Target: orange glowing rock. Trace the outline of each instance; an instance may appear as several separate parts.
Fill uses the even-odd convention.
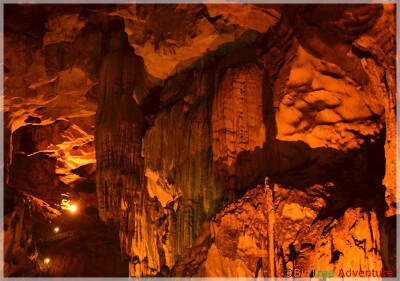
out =
[[[379,270],[393,266],[395,257],[395,227],[392,216],[399,212],[396,185],[396,146],[395,5],[320,5],[311,7],[292,5],[206,5],[119,5],[101,8],[77,6],[70,10],[48,7],[30,12],[31,6],[6,9],[4,100],[5,182],[15,188],[25,205],[7,215],[6,247],[5,276],[17,276],[16,272],[29,272],[31,261],[42,255],[37,248],[32,254],[28,234],[31,227],[44,218],[50,223],[61,213],[50,206],[57,205],[75,220],[89,208],[97,209],[100,218],[104,223],[119,227],[118,255],[129,257],[129,276],[189,276],[252,277],[283,276],[283,270],[302,269],[307,273],[312,267],[327,270],[351,267]],[[69,247],[68,251],[60,251],[63,260],[50,252],[54,277],[73,269],[99,268],[82,265],[87,254]],[[259,185],[267,175],[274,179],[272,184]],[[40,212],[40,216],[25,216],[26,210]],[[15,15],[32,14],[21,22]],[[107,256],[103,250],[93,246],[101,256]],[[60,233],[60,228],[53,224],[53,233]],[[43,264],[50,264],[50,258],[44,257]],[[21,223],[13,224],[19,214]]]

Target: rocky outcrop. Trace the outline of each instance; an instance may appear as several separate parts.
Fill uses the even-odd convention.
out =
[[[239,7],[235,5],[201,5],[179,4],[177,5],[120,5],[113,13],[123,18],[129,42],[135,49],[136,54],[143,57],[147,71],[151,77],[163,80],[195,65],[204,54],[215,52],[226,52],[225,48],[229,45],[236,47],[252,44],[256,38],[255,34],[265,32],[279,21],[280,13],[270,7],[258,7],[251,5],[243,5]]]
[[[10,186],[16,186],[20,189],[36,197],[53,204],[60,204],[62,199],[61,194],[66,192],[68,188],[60,179],[60,175],[55,174],[57,160],[51,153],[50,155],[42,152],[29,156],[21,153],[19,154],[14,154],[13,161],[10,171]],[[22,174],[21,176],[21,171],[26,171]]]
[[[372,117],[381,116],[380,122],[387,136],[385,147],[387,160],[386,165],[386,173],[384,182],[388,207],[387,216],[395,215],[397,209],[395,201],[395,181],[393,177],[397,168],[392,158],[394,154],[389,152],[397,142],[393,139],[394,131],[391,125],[395,117],[394,96],[394,43],[395,37],[392,22],[394,15],[392,5],[373,6],[337,8],[333,14],[322,6],[317,8],[312,12],[306,8],[307,13],[311,14],[307,20],[301,19],[298,12],[289,13],[291,18],[295,20],[300,35],[299,40],[306,50],[318,58],[323,59],[340,67],[353,82],[360,94],[353,95],[353,97],[361,97],[363,101],[356,101],[359,114],[363,103],[368,109],[364,112]],[[355,123],[354,121],[346,122],[347,117],[339,113],[339,119],[345,117],[345,123]],[[360,133],[371,135],[373,127],[366,124],[371,132]],[[318,81],[313,81],[314,85],[319,88]],[[328,13],[332,15],[327,17],[321,16]],[[348,13],[347,17],[341,18],[344,13]],[[311,25],[306,22],[313,22],[319,24]],[[353,131],[349,127],[346,132]],[[364,125],[357,124],[361,129]],[[353,112],[357,109],[354,107]]]
[[[346,209],[339,217],[320,219],[321,210],[326,207],[330,193],[329,189],[335,189],[331,182],[325,185],[314,185],[304,190],[291,189],[277,184],[271,186],[266,182],[266,186],[260,186],[248,192],[238,201],[228,205],[211,220],[205,223],[202,230],[193,247],[185,250],[171,272],[175,276],[250,277],[284,277],[295,269],[301,270],[301,277],[309,277],[313,268],[329,271],[333,269],[335,278],[340,276],[341,270],[346,271],[353,268],[381,271],[383,267],[381,248],[382,241],[380,236],[381,226],[378,219],[383,213],[361,207],[354,207]]]
[[[7,276],[35,276],[39,272],[38,268],[39,252],[35,242],[39,233],[41,228],[54,221],[56,217],[60,215],[59,211],[50,207],[47,203],[24,192],[17,191],[6,189],[6,199],[4,223],[4,275]]]
[[[339,24],[331,18],[319,17],[324,8],[304,8],[304,12],[320,24],[337,36],[337,47],[351,50],[353,61],[334,55],[326,45],[327,38],[301,16],[288,13],[288,19],[295,27],[296,32],[290,43],[283,37],[273,43],[283,45],[288,52],[282,54],[272,45],[265,52],[263,61],[267,83],[262,84],[263,90],[252,89],[252,98],[261,97],[251,111],[261,110],[265,135],[253,132],[250,137],[261,139],[258,149],[250,148],[251,140],[246,133],[251,131],[252,120],[241,117],[243,110],[236,100],[234,78],[227,86],[228,99],[218,107],[220,93],[216,92],[213,105],[213,120],[214,135],[213,152],[214,159],[226,164],[223,172],[230,171],[237,180],[250,167],[252,172],[242,178],[248,180],[247,184],[232,184],[235,191],[257,181],[257,176],[270,175],[278,182],[269,192],[260,188],[250,191],[242,198],[227,206],[205,225],[191,248],[183,252],[173,269],[173,276],[283,276],[289,269],[302,268],[308,277],[314,265],[334,270],[337,275],[342,268],[345,272],[349,265],[359,268],[394,269],[393,264],[388,257],[394,254],[386,246],[390,239],[379,237],[384,231],[387,219],[382,215],[385,211],[382,200],[382,179],[386,172],[385,181],[395,174],[393,165],[387,170],[382,169],[383,145],[386,129],[386,118],[395,112],[387,108],[387,100],[379,95],[386,92],[366,68],[368,63],[355,46],[362,34],[379,23],[378,18],[384,19],[392,14],[387,6],[384,10],[376,6],[347,11],[357,18],[364,14],[370,15],[361,26],[353,27],[357,34],[346,35],[342,25],[356,25],[352,20]],[[375,75],[385,77],[386,68],[373,67]],[[258,75],[251,75],[243,84],[252,86]],[[384,48],[393,49],[388,47],[389,32],[379,44]],[[274,31],[278,33],[286,29],[287,22],[283,21]],[[244,169],[233,169],[236,159],[240,159]],[[249,146],[242,150],[248,154],[238,158],[235,151],[241,152],[243,144]],[[345,10],[338,9],[333,17],[339,19]],[[355,180],[344,170],[346,166],[353,167],[351,173]],[[361,204],[355,194],[361,195],[367,203]],[[278,72],[270,66],[280,61]],[[368,229],[367,234],[360,238],[361,229]],[[240,78],[241,71],[239,67],[234,73]],[[246,88],[237,87],[242,93],[246,93]],[[224,124],[224,113],[230,120]],[[267,95],[270,84],[273,94]],[[245,129],[239,125],[244,118]],[[267,203],[261,204],[273,200],[274,207]],[[388,184],[385,192],[392,192]],[[349,162],[350,155],[354,155],[355,159]],[[296,170],[302,171],[303,175],[297,175]],[[315,35],[308,34],[314,29]],[[266,222],[261,227],[259,221]],[[346,233],[354,233],[350,238]],[[295,200],[291,201],[290,192]]]

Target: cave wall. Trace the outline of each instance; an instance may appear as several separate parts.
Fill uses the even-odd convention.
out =
[[[128,263],[122,259],[118,235],[112,228],[105,227],[99,217],[95,178],[96,163],[95,154],[94,130],[101,62],[109,48],[112,30],[118,30],[118,24],[111,17],[85,12],[84,6],[32,5],[5,5],[5,65],[4,69],[5,151],[5,209],[5,227],[9,228],[5,235],[5,242],[8,246],[5,261],[5,276],[77,277],[128,276]],[[73,216],[61,207],[63,200],[73,200],[79,204],[78,216]],[[48,244],[41,243],[54,236],[54,227],[59,227],[61,234],[75,231],[73,236]],[[114,261],[109,266],[103,266],[109,258]],[[47,266],[43,260],[50,256],[50,262]]]
[[[394,123],[385,119],[395,111],[386,107],[395,85],[386,87],[373,81],[378,75],[382,82],[393,69],[393,62],[384,64],[388,54],[394,55],[393,30],[383,28],[394,13],[389,6],[341,7],[328,17],[326,7],[316,7],[296,7],[281,14],[280,22],[274,22],[267,33],[257,35],[252,43],[240,48],[234,45],[229,46],[232,50],[208,54],[190,67],[166,79],[159,92],[158,112],[146,119],[149,123],[142,142],[143,171],[135,171],[145,176],[141,196],[149,196],[148,206],[164,214],[146,221],[158,229],[147,233],[146,241],[157,241],[157,255],[151,247],[132,248],[130,253],[136,257],[131,275],[150,275],[160,271],[164,265],[176,276],[252,276],[256,273],[265,276],[282,276],[283,269],[299,266],[307,270],[317,263],[336,270],[351,262],[357,267],[383,268],[382,256],[386,255],[385,266],[393,266],[388,259],[394,252],[380,248],[380,229],[386,220],[383,212],[390,216],[394,205],[385,210],[383,200],[370,203],[371,198],[383,198],[385,190],[381,183],[388,183],[393,165],[384,169],[383,142],[388,152],[388,128]],[[272,220],[270,228],[253,230],[251,234],[243,233],[244,237],[226,237],[231,233],[241,232],[231,229],[225,230],[218,218],[225,215],[221,209],[222,205],[232,202],[264,180],[268,176],[292,190],[298,197],[301,189],[313,189],[316,183],[323,185],[338,203],[331,203],[328,196],[320,198],[319,207],[307,207],[315,198],[304,199],[301,203],[290,203],[288,198],[283,199],[288,208],[279,209],[277,202],[273,216],[259,220]],[[214,226],[206,247],[197,252],[196,247],[208,232],[201,227],[217,212],[215,223],[223,229],[220,238]],[[368,40],[375,40],[375,57],[367,52]],[[140,216],[131,222],[136,227],[147,229]],[[359,229],[370,229],[371,237],[357,237]],[[302,234],[300,229],[311,222],[316,225],[306,234]],[[359,206],[356,194],[361,192],[368,203]],[[390,201],[393,185],[386,184],[386,200]],[[375,37],[373,29],[386,29],[388,34]],[[284,227],[292,221],[301,221],[295,230]],[[241,222],[251,221],[257,212],[252,210],[248,218],[239,217]],[[257,246],[244,244],[244,250],[234,248],[254,239]],[[190,268],[197,260],[201,260],[198,272]],[[227,228],[235,224],[227,213]],[[353,231],[353,241],[341,235]],[[308,178],[298,178],[296,171],[307,174]],[[351,177],[343,167],[354,167]],[[241,213],[236,204],[230,212]],[[156,268],[144,270],[142,263]],[[348,12],[355,18],[341,18]],[[379,59],[378,53],[386,53],[386,58]],[[230,248],[225,241],[239,244]],[[320,242],[309,242],[322,235]],[[263,210],[271,208],[266,202]],[[375,254],[364,255],[364,250]],[[256,267],[260,258],[261,268]],[[365,244],[359,249],[359,241]],[[359,223],[353,225],[357,216]],[[375,66],[373,73],[369,65]],[[130,207],[133,201],[125,203]],[[382,66],[376,67],[377,60]],[[141,240],[133,239],[133,244]]]
[[[58,210],[65,195],[81,198],[92,197],[96,183],[97,202],[89,201],[106,227],[118,233],[121,253],[111,252],[129,262],[129,276],[282,276],[287,269],[300,267],[307,271],[316,264],[336,271],[350,264],[356,267],[372,267],[377,270],[394,268],[394,219],[397,213],[396,174],[395,9],[394,5],[171,5],[7,5],[5,13],[5,177],[7,186],[17,191],[13,196],[20,199],[20,190]],[[68,273],[67,254],[65,259],[59,258],[49,272],[54,277]],[[122,274],[124,263],[116,260],[115,273],[111,268],[105,275]],[[14,19],[25,15],[25,21],[21,23]],[[34,231],[18,227],[20,233]]]

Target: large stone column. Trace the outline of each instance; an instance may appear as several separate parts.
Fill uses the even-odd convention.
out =
[[[142,59],[134,54],[133,50],[128,44],[125,33],[119,31],[112,34],[110,52],[105,58],[101,68],[100,79],[99,102],[96,115],[95,134],[97,168],[96,179],[100,218],[111,225],[119,225],[120,240],[122,254],[130,258],[130,276],[149,275],[153,272],[157,272],[160,266],[159,261],[156,238],[151,219],[153,213],[151,203],[148,202],[148,194],[144,184],[143,159],[141,155],[143,128],[143,116],[136,97],[143,95],[144,75],[144,68]]]

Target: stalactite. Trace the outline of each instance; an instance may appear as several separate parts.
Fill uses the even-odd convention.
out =
[[[100,74],[99,104],[96,116],[96,124],[95,133],[97,168],[96,174],[97,190],[99,201],[99,213],[102,220],[115,225],[119,225],[121,247],[123,254],[130,258],[130,276],[152,275],[160,269],[158,251],[158,245],[160,237],[155,236],[153,222],[156,211],[151,204],[145,185],[144,172],[144,163],[141,155],[143,128],[143,116],[138,103],[133,97],[134,92],[137,96],[142,96],[144,87],[144,69],[142,59],[134,54],[133,49],[128,45],[125,33],[121,32],[112,33],[110,52],[104,59]]]

